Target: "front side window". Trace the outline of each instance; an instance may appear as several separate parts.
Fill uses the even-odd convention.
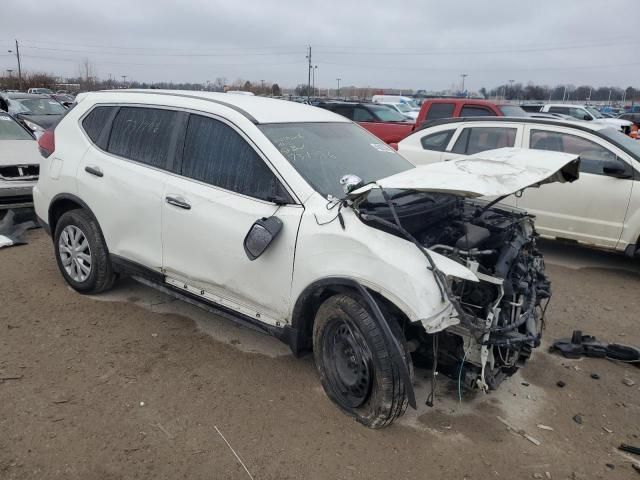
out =
[[[421,142],[423,149],[428,150],[441,152],[445,150],[455,130],[451,129],[452,130],[448,130],[427,135],[421,138]]]
[[[382,141],[373,136],[357,125],[346,122],[334,123],[294,123],[266,124],[259,127],[265,135],[308,183],[318,192],[324,196],[331,195],[339,199],[345,196],[339,181],[344,175],[351,174],[360,177],[365,184],[415,167]]]
[[[451,118],[454,112],[455,106],[453,103],[432,103],[427,113],[426,118],[427,121],[435,120],[445,118]]]
[[[580,169],[581,173],[603,174],[603,167],[605,162],[610,161],[615,161],[617,157],[614,153],[594,142],[574,135],[557,132],[541,130],[531,130],[529,143],[531,149],[555,151],[580,155],[581,160]]]
[[[547,110],[551,113],[556,113],[568,115],[570,114],[570,109],[567,107],[559,107],[555,106],[553,107],[549,107],[549,110]]]
[[[457,154],[470,155],[488,150],[509,147],[514,147],[517,130],[516,128],[494,127],[470,127],[463,129],[454,146],[452,151]]]
[[[168,168],[169,151],[177,117],[177,112],[161,109],[137,107],[121,107],[113,122],[107,149],[110,153],[132,160],[163,169]]]
[[[183,152],[182,175],[205,183],[259,199],[270,201],[280,200],[291,203],[290,197],[277,178],[264,161],[242,136],[230,126],[220,121],[207,117],[192,114],[189,118]]]

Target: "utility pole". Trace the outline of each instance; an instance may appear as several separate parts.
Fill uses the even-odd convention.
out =
[[[339,99],[340,95],[340,84],[341,78],[339,78],[335,79],[337,80],[337,93],[336,95]]]
[[[123,80],[123,87],[126,87],[126,79],[127,75],[121,75],[121,76]]]
[[[21,66],[21,62],[19,50],[19,45],[17,39],[15,41],[16,49],[16,53],[18,68],[19,88],[21,91],[23,87],[22,83]]]
[[[510,95],[512,98],[510,99],[513,99],[513,83],[516,81],[512,79],[509,80],[510,86]]]
[[[608,105],[611,105],[611,99],[612,89],[609,90]]]
[[[15,52],[17,60],[18,70],[19,90],[22,90],[22,83],[21,66],[21,62],[19,50],[19,45],[17,39],[15,41],[16,48]],[[13,53],[13,51],[8,49],[8,53]]]
[[[460,75],[462,78],[462,92],[464,95],[465,89],[465,80],[468,75],[469,74],[464,73]]]
[[[308,73],[307,98],[309,101],[310,95],[311,84],[312,62],[312,48],[309,44],[308,49],[308,54],[306,57],[308,60]]]
[[[312,80],[312,89],[313,95],[315,98],[316,94],[315,81],[315,77],[318,66],[316,64],[313,68],[312,73],[313,71]]]

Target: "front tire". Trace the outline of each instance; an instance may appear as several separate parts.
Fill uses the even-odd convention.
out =
[[[313,333],[313,347],[315,361],[324,390],[331,400],[344,412],[369,428],[381,428],[389,425],[406,411],[408,401],[405,387],[401,379],[399,366],[391,361],[392,356],[383,333],[366,308],[354,297],[342,293],[328,298],[319,308],[315,318]],[[398,338],[404,349],[404,356],[411,371],[410,357],[406,350],[400,329],[396,322],[392,319],[390,328]]]
[[[96,219],[87,211],[83,209],[67,211],[61,216],[56,225],[54,237],[54,247],[58,266],[66,282],[78,292],[87,294],[103,292],[111,288],[116,280],[116,276],[109,258],[108,251]]]

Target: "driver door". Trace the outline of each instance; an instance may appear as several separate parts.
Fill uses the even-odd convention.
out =
[[[277,326],[286,321],[290,306],[290,293],[298,228],[304,209],[285,188],[278,175],[238,129],[220,119],[202,115],[189,114],[180,162],[179,175],[172,175],[166,182],[162,205],[162,233],[163,267],[168,283],[262,322]],[[262,255],[253,261],[249,259],[244,249],[244,239],[256,220],[276,215],[283,223],[282,230]]]

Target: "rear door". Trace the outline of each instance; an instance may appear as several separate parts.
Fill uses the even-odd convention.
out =
[[[632,173],[632,168],[622,157],[623,153],[604,140],[587,132],[561,127],[542,125],[527,125],[525,132],[525,148],[580,154],[581,160],[580,178],[572,183],[546,185],[539,189],[527,189],[516,204],[536,216],[536,227],[541,234],[574,240],[615,249],[621,235],[633,185],[633,179],[616,178],[606,175],[603,170],[606,161],[623,162]]]
[[[271,325],[276,325],[286,320],[290,307],[290,293],[297,233],[304,208],[295,201],[279,175],[245,134],[234,125],[219,117],[190,114],[182,143],[181,164],[178,175],[173,175],[167,180],[162,203],[162,229],[163,263],[167,283]],[[243,246],[245,237],[256,220],[276,215],[283,223],[282,230],[263,255],[253,261],[248,258]]]
[[[508,147],[520,147],[522,144],[522,135],[523,127],[519,124],[508,124],[501,122],[481,122],[483,123],[468,124],[461,126],[451,140],[451,142],[442,156],[442,160],[449,160],[461,156],[472,155],[483,151]]]
[[[144,106],[97,106],[81,119],[84,132],[90,138],[92,145],[81,160],[77,173],[78,194],[89,206],[98,220],[110,253],[159,271],[162,264],[161,231],[161,208],[167,171],[172,170],[180,113],[169,109]]]

